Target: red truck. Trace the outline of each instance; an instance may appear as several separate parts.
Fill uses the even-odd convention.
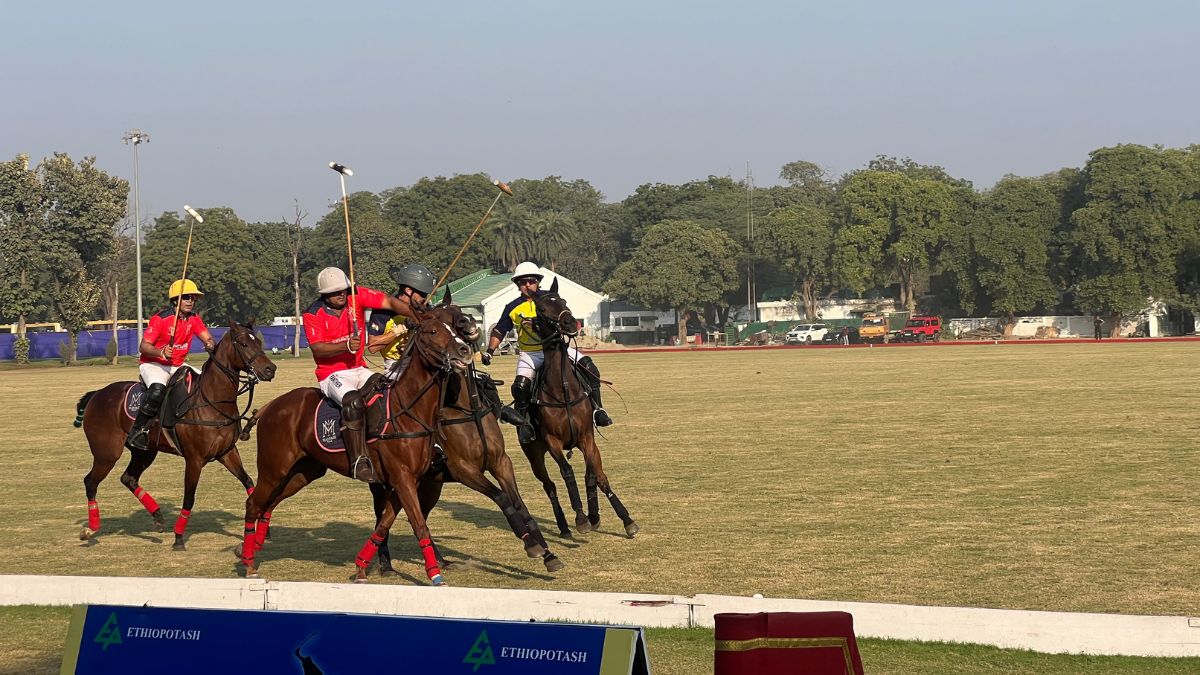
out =
[[[909,318],[900,333],[899,339],[903,341],[910,341],[925,342],[929,340],[940,341],[941,326],[940,317],[934,316],[916,316]]]

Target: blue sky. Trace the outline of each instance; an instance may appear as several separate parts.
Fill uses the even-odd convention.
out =
[[[5,96],[0,106],[0,156],[95,155],[102,169],[131,178],[132,152],[120,138],[134,126],[149,132],[152,142],[140,147],[142,212],[151,216],[183,206],[230,206],[249,221],[290,217],[294,198],[311,213],[310,224],[341,196],[336,176],[324,166],[335,159],[355,169],[349,188],[378,191],[436,175],[482,171],[505,180],[555,175],[589,180],[614,202],[645,182],[684,182],[713,174],[743,177],[748,161],[759,185],[775,184],[781,164],[804,158],[840,173],[860,167],[879,153],[911,157],[988,187],[1006,173],[1033,175],[1084,163],[1090,150],[1123,142],[1182,146],[1200,142],[1199,3],[1154,1],[758,2],[313,2],[102,3],[62,0],[5,5],[1,53]]]

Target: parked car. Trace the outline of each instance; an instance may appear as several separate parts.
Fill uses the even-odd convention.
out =
[[[821,341],[824,344],[839,344],[841,341],[841,327],[834,326],[828,329]],[[848,339],[849,344],[857,344],[863,341],[860,335],[860,330],[856,327],[847,327]]]
[[[820,323],[813,323],[809,324],[800,324],[795,326],[786,335],[786,344],[810,344],[815,341],[818,342],[827,334],[828,328],[826,324]]]
[[[862,323],[859,331],[860,337],[862,342],[874,342],[885,343],[889,341],[889,328],[887,318],[881,315],[875,315],[869,314],[863,316]]]
[[[910,341],[925,342],[929,340],[936,341],[940,340],[941,332],[941,326],[940,317],[932,316],[916,316],[909,319],[900,333],[899,339],[903,341]]]

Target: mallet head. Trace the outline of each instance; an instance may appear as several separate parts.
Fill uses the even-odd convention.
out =
[[[186,213],[190,215],[198,223],[204,223],[203,218],[198,212],[188,205],[184,205],[184,209]]]
[[[352,176],[353,174],[352,170],[348,167],[344,165],[334,162],[330,162],[328,167],[337,172],[345,176]]]
[[[513,192],[511,188],[505,183],[498,180],[494,180],[493,182],[496,187],[509,196],[513,196]]]

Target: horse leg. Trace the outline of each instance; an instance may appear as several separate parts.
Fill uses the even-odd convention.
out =
[[[174,527],[175,539],[172,550],[181,551],[185,550],[184,536],[194,503],[197,486],[204,463],[202,459],[191,455],[186,459],[183,503]]]
[[[221,463],[243,486],[248,496],[252,494],[255,488],[254,482],[246,470],[237,447],[236,446],[227,453],[219,457],[217,461]],[[271,515],[271,510],[263,513],[262,519],[267,530],[263,539],[269,539],[269,527]]]
[[[149,513],[153,518],[157,531],[162,532],[166,529],[161,509],[154,498],[139,485],[140,476],[153,462],[158,454],[156,450],[132,452],[131,461],[120,480]]]
[[[262,548],[266,536],[267,524],[264,518],[285,499],[293,495],[308,484],[324,475],[328,469],[317,461],[305,456],[298,459],[284,475],[278,478],[268,475],[260,475],[260,487],[248,496],[245,517],[245,525],[243,541],[241,548],[241,562],[246,568],[246,578],[254,578],[258,576],[255,555],[256,551]]]
[[[424,515],[421,510],[414,477],[402,470],[391,474],[397,476],[393,494],[388,504],[393,504],[397,501],[406,514],[423,556],[427,575],[433,586],[445,585]],[[378,527],[375,533],[380,533]]]
[[[630,516],[626,508],[612,489],[608,479],[602,467],[602,461],[598,448],[595,444],[594,438],[585,438],[581,444],[588,473],[594,474],[596,483],[599,489],[608,499],[616,514],[621,520],[628,536],[633,537],[640,529]]]
[[[500,488],[519,518],[523,521],[526,534],[523,538],[526,546],[526,552],[532,557],[536,551],[535,545],[540,546],[542,550],[540,554],[548,571],[554,572],[562,568],[563,564],[551,551],[538,526],[522,500],[517,487],[512,464],[507,454],[502,454],[490,463],[490,471],[500,485]]]
[[[551,504],[560,536],[571,539],[572,535],[563,510],[557,496],[557,487],[550,478],[545,463],[545,456],[546,450],[544,445],[532,444],[528,447],[522,447],[530,464],[534,476],[541,482]]]
[[[596,475],[590,464],[586,464],[585,475],[585,486],[588,518],[593,530],[598,528],[600,521],[600,516],[598,506],[598,499],[597,480]]]
[[[83,480],[87,502],[88,523],[81,531],[79,537],[82,541],[86,541],[99,532],[101,525],[100,513],[97,500],[98,486],[115,466],[116,460],[104,461],[94,457],[91,470],[84,476]]]
[[[572,466],[563,453],[561,441],[556,436],[547,436],[545,440],[551,455],[557,464],[567,489],[570,503],[575,515],[575,521],[576,529],[581,533],[587,532],[593,528],[583,510],[583,504],[579,492],[577,483]]]

